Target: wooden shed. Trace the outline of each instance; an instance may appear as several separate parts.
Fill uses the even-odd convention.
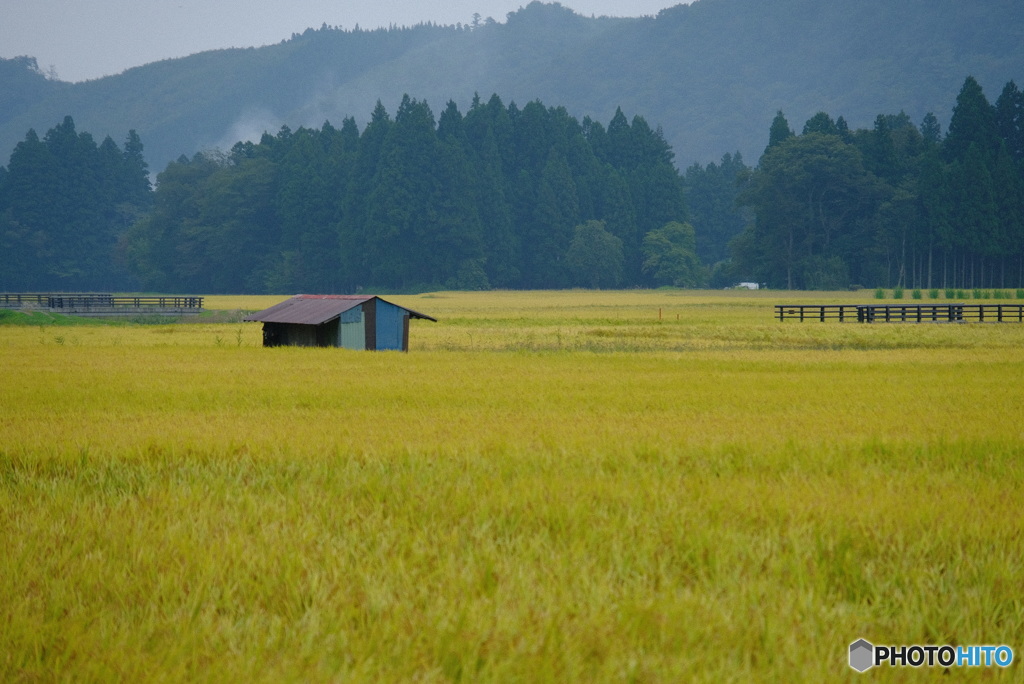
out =
[[[285,301],[242,319],[246,321],[263,323],[263,343],[265,347],[292,346],[340,347],[359,350],[408,350],[409,319],[423,319],[436,322],[435,318],[397,305],[375,296],[343,295],[296,295]]]

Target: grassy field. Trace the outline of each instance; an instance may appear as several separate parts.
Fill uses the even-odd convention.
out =
[[[1018,655],[1010,668],[957,669],[958,678],[1021,681],[1024,638],[1024,324],[872,325],[773,321],[775,302],[871,302],[872,293],[574,292],[436,293],[388,298],[440,320],[412,322],[410,354],[262,347],[259,324],[240,323],[241,312],[271,306],[282,297],[208,297],[217,313],[175,324],[78,324],[39,314],[0,327],[0,681],[739,681],[923,680],[940,673],[928,668],[857,674],[847,666],[847,646],[861,636],[876,644],[1008,644]]]

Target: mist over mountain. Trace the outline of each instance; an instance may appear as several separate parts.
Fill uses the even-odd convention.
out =
[[[151,170],[161,171],[171,159],[211,147],[227,149],[240,139],[259,139],[261,132],[341,121],[351,115],[362,125],[377,100],[393,111],[405,94],[428,102],[436,114],[452,99],[464,112],[476,92],[523,104],[535,100],[564,107],[573,115],[608,122],[618,106],[660,128],[674,150],[677,165],[711,161],[735,150],[754,163],[766,146],[771,119],[779,109],[797,126],[820,110],[845,118],[851,127],[868,127],[877,114],[904,111],[915,123],[933,111],[944,128],[949,121],[952,95],[970,74],[990,93],[1024,73],[1024,6],[1017,0],[852,0],[835,4],[816,0],[698,0],[646,18],[585,18],[560,5],[534,2],[500,22],[467,27],[425,25],[370,31],[345,31],[323,26],[268,47],[212,51],[137,67],[118,75],[75,84],[48,79],[30,58],[0,60],[0,152],[5,160],[30,128],[42,132],[71,114],[80,129],[123,142],[129,129],[139,132]]]

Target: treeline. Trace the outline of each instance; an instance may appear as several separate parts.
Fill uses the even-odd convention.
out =
[[[800,135],[795,135],[781,111],[772,123],[768,146],[757,167],[741,179],[737,202],[753,211],[754,218],[731,244],[732,261],[722,266],[729,272],[783,289],[836,289],[854,285],[895,287],[1018,287],[1024,285],[1024,95],[1011,80],[992,105],[975,79],[968,77],[958,95],[947,134],[943,138],[936,118],[929,113],[918,127],[905,114],[877,116],[873,129],[850,131],[843,118],[820,113],[806,122]]]
[[[78,133],[70,115],[40,139],[33,129],[14,149],[7,168],[0,167],[0,289],[11,291],[53,289],[72,291],[92,289],[126,289],[136,282],[117,246],[129,227],[149,211],[152,195],[142,144],[135,132],[130,130],[123,149],[108,136],[98,145],[89,133]]]
[[[238,143],[225,155],[203,153],[171,163],[158,177],[153,211],[132,227],[125,240],[129,262],[145,289],[208,292],[346,292],[364,288],[558,288],[574,286],[631,286],[670,282],[695,285],[698,280],[692,230],[679,232],[686,219],[681,178],[664,137],[637,115],[631,121],[619,110],[607,127],[585,118],[582,124],[561,108],[550,108],[535,100],[521,109],[494,96],[485,103],[476,98],[465,116],[450,102],[437,120],[426,102],[405,97],[393,119],[379,103],[361,134],[350,117],[337,129],[326,122],[321,129],[282,130],[255,143]],[[693,274],[675,262],[691,263]]]
[[[725,287],[739,281],[759,281],[773,288],[840,289],[851,287],[1024,287],[1024,96],[1011,80],[992,105],[974,78],[965,80],[945,136],[931,113],[917,126],[904,114],[877,116],[871,129],[851,130],[843,118],[819,112],[796,135],[781,111],[771,124],[768,145],[756,168],[746,167],[739,153],[678,173],[669,144],[641,118],[617,112],[607,126],[534,101],[521,109],[494,96],[485,103],[476,97],[465,115],[451,102],[436,120],[426,102],[404,97],[393,119],[380,103],[361,133],[352,117],[336,127],[285,129],[223,152],[204,152],[169,164],[151,189],[140,139],[131,130],[122,148],[109,138],[98,145],[68,117],[41,139],[31,129],[0,173],[0,290],[121,290],[220,292],[352,292],[361,289],[629,287],[661,285]]]

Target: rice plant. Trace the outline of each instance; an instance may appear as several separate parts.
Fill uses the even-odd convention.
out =
[[[860,325],[853,323],[780,323],[771,317],[775,302],[857,300],[857,294],[666,292],[434,293],[393,298],[440,320],[412,327],[410,353],[262,347],[259,325],[229,322],[75,327],[76,344],[38,344],[53,334],[33,326],[0,326],[0,539],[0,681],[831,681],[850,676],[844,648],[858,636],[890,643],[1019,643],[1024,631],[1024,547],[1019,543],[1024,462],[1020,436],[1024,325]]]

